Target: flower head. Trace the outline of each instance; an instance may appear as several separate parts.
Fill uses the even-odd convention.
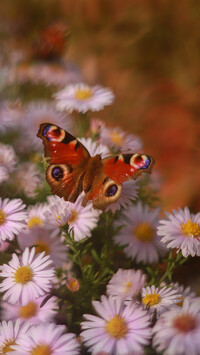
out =
[[[22,201],[21,199],[16,199],[10,200],[7,198],[3,200],[0,197],[0,244],[6,240],[13,240],[15,235],[25,228],[25,222],[27,215],[25,211],[25,206]]]
[[[49,255],[55,266],[56,267],[60,267],[66,262],[68,258],[67,253],[67,246],[63,244],[59,235],[59,230],[54,228],[54,229],[47,228],[43,227],[36,227],[38,226],[32,228],[25,232],[19,233],[17,240],[21,249],[24,251],[26,247],[30,247],[35,246],[37,253],[45,252],[45,255]]]
[[[116,226],[125,225],[121,230],[114,238],[115,243],[121,245],[127,245],[124,249],[124,253],[129,257],[136,260],[136,262],[151,263],[157,262],[159,258],[159,255],[164,253],[165,249],[163,245],[159,240],[159,238],[156,234],[156,227],[158,223],[158,217],[159,209],[152,210],[146,205],[142,206],[141,202],[138,202],[137,205],[129,207],[124,213],[124,215],[117,221]]]
[[[0,183],[7,180],[9,176],[10,173],[15,170],[15,166],[17,162],[17,158],[14,150],[12,146],[10,145],[8,145],[0,144]]]
[[[125,270],[121,269],[119,269],[112,277],[107,286],[107,291],[108,295],[110,295],[124,299],[129,298],[134,298],[142,288],[144,286],[146,279],[145,275],[139,270],[136,271],[132,269]]]
[[[13,347],[15,350],[12,355],[42,354],[55,355],[61,354],[70,355],[75,355],[79,354],[79,346],[78,342],[75,338],[75,334],[69,333],[65,333],[65,326],[52,323],[48,324],[44,324],[36,325],[31,327],[28,332],[23,338],[19,340],[17,345]]]
[[[1,318],[5,320],[15,320],[19,319],[24,322],[27,321],[31,324],[35,324],[44,323],[50,321],[56,315],[56,311],[58,307],[57,302],[57,298],[53,296],[45,302],[46,295],[32,300],[27,301],[27,303],[23,305],[19,302],[17,302],[14,304],[8,303],[10,302],[3,301],[1,305],[2,310],[1,311]],[[43,301],[45,303],[42,305]]]
[[[100,154],[102,158],[103,158],[109,155],[109,149],[104,145],[100,143],[97,143],[90,138],[79,138],[78,140],[84,145],[92,157],[97,156],[95,155]]]
[[[20,320],[15,321],[17,322],[8,321],[8,322],[4,320],[0,323],[0,353],[3,354],[8,354],[8,352],[12,352],[13,350],[13,346],[17,344],[21,337],[27,332],[29,327],[30,327],[30,324],[26,322],[27,323],[20,322]]]
[[[57,196],[52,195],[47,197],[48,202],[46,210],[44,214],[46,221],[47,224],[54,227],[57,226],[57,227],[64,226],[69,220],[71,216],[71,213],[69,208],[69,204],[64,199]]]
[[[87,237],[91,236],[92,229],[94,229],[98,223],[99,215],[100,212],[92,207],[92,203],[90,202],[84,207],[81,205],[83,197],[83,192],[78,198],[75,203],[68,203],[71,214],[71,216],[68,222],[70,230],[70,234],[74,233],[74,239],[75,241],[79,241]]]
[[[38,101],[40,102],[35,102],[28,105],[25,111],[24,116],[24,120],[23,129],[25,136],[25,141],[27,140],[28,145],[30,145],[37,149],[42,147],[41,143],[37,136],[38,129],[41,124],[47,122],[51,123],[56,124],[67,130],[71,128],[72,124],[70,117],[66,117],[66,115],[59,112],[55,109],[54,105],[48,103],[44,101]]]
[[[159,225],[157,230],[157,234],[162,237],[161,240],[168,248],[175,248],[179,251],[181,250],[183,256],[186,257],[190,255],[192,257],[196,255],[200,257],[200,213],[195,214],[191,214],[188,208],[186,206],[183,210],[179,208],[178,211],[173,210],[172,214],[166,213],[168,220],[160,220]]]
[[[84,315],[85,321],[81,323],[83,331],[81,334],[84,342],[91,352],[95,354],[106,349],[109,354],[121,355],[119,354],[128,355],[139,353],[143,353],[143,346],[148,344],[151,336],[151,332],[148,313],[140,307],[133,303],[126,306],[123,304],[119,298],[114,298],[110,296],[109,298],[102,296],[100,301],[93,301],[93,305],[99,316],[95,316],[87,314]]]
[[[159,315],[165,311],[169,309],[169,307],[180,302],[181,295],[182,294],[178,293],[177,289],[170,287],[166,287],[158,288],[153,285],[151,286],[143,287],[142,290],[142,303],[144,307],[149,309],[150,313],[153,313],[156,309],[156,313]]]
[[[200,344],[200,300],[199,298],[195,301],[189,301],[187,298],[184,302],[182,307],[178,307],[172,308],[167,312],[163,313],[157,322],[153,329],[154,338],[153,339],[153,344],[159,352],[161,351],[165,355],[176,355],[199,354]]]
[[[136,152],[138,153],[141,151],[142,147],[142,143],[140,139],[140,138],[135,135],[131,134],[128,134],[120,128],[118,127],[114,128],[102,127],[100,131],[100,142],[114,150],[117,154],[119,152],[124,153],[128,153],[132,152],[132,153]]]
[[[37,227],[41,227],[45,226],[45,221],[44,212],[45,212],[47,208],[47,204],[42,203],[38,203],[34,205],[29,205],[27,209],[28,216],[26,221],[27,225],[26,227],[26,231],[28,231],[33,228],[37,226]]]
[[[94,111],[99,111],[105,107],[103,106],[109,105],[113,102],[114,96],[111,90],[100,87],[102,86],[97,86],[91,87],[83,83],[78,83],[80,84],[69,85],[57,93],[56,93],[55,97],[57,101],[57,108],[62,111],[66,110],[71,113],[74,109],[79,112],[85,113],[89,110]]]
[[[28,301],[36,298],[42,296],[50,290],[54,275],[54,269],[52,266],[52,261],[49,256],[44,256],[45,252],[35,255],[36,252],[34,247],[33,249],[26,248],[22,255],[20,259],[16,254],[13,254],[10,262],[1,266],[1,271],[0,276],[5,278],[0,286],[0,291],[4,293],[3,299],[11,303],[15,303],[19,301],[23,305],[27,304]]]
[[[12,178],[13,179],[12,181],[13,183],[19,191],[23,192],[26,196],[31,198],[36,196],[37,194],[37,189],[41,187],[43,183],[44,179],[37,165],[30,162],[24,162],[19,165],[19,166]]]

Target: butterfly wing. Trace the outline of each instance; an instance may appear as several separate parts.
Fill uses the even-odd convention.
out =
[[[44,153],[49,165],[46,171],[46,175],[47,181],[51,187],[52,193],[64,198],[66,200],[73,202],[75,202],[77,198],[83,189],[84,168],[90,156],[89,152],[87,150],[75,137],[56,125],[48,123],[42,123],[40,126],[37,136],[42,139],[44,146]]]
[[[121,155],[113,157],[108,157],[102,160],[101,168],[100,168],[95,176],[93,184],[89,192],[87,192],[83,201],[83,205],[86,205],[89,200],[93,200],[93,207],[104,210],[108,205],[116,201],[120,197],[122,188],[121,184],[126,181],[130,179],[135,179],[144,172],[151,172],[152,166],[154,162],[153,158],[149,156],[142,154],[127,154]]]

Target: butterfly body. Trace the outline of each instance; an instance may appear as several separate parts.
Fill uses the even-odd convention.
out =
[[[93,203],[94,208],[105,209],[109,204],[114,202],[120,197],[121,191],[121,184],[130,179],[135,179],[144,172],[150,172],[154,162],[152,157],[142,154],[128,154],[113,156],[102,159],[101,155],[91,156],[87,150],[77,139],[61,128],[55,125],[48,123],[43,123],[40,126],[37,136],[43,140],[45,156],[49,165],[46,171],[46,177],[53,193],[71,202],[75,201],[83,190],[85,194],[82,204],[84,207],[90,199]]]

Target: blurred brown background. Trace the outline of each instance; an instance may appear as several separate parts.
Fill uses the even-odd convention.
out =
[[[55,21],[64,21],[71,29],[71,39],[66,54],[66,58],[74,62],[81,68],[85,81],[91,84],[100,84],[112,88],[116,96],[116,101],[112,106],[93,116],[103,118],[107,124],[120,126],[131,133],[135,133],[141,136],[145,145],[145,152],[155,157],[156,161],[156,168],[160,173],[163,184],[161,188],[161,196],[163,208],[169,209],[187,205],[196,213],[200,206],[200,168],[199,139],[200,131],[199,116],[200,110],[199,103],[200,81],[199,65],[200,61],[200,33],[199,29],[200,13],[200,2],[193,0],[170,1],[166,0],[54,0],[9,0],[0,2],[0,23],[1,47],[5,50],[28,47],[37,31]]]

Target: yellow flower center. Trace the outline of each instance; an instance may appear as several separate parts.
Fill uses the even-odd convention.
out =
[[[148,223],[146,222],[142,222],[135,227],[133,231],[134,236],[139,240],[143,242],[151,242],[154,237],[154,230],[152,226]]]
[[[184,301],[184,297],[181,297],[177,299],[181,300],[175,304],[181,307],[182,307]]]
[[[31,271],[30,267],[26,266],[23,266],[19,268],[15,273],[15,280],[16,282],[21,284],[25,284],[32,280],[33,276],[32,269]]]
[[[44,344],[40,344],[42,345],[39,345],[34,348],[33,349],[30,354],[31,355],[51,355],[53,352],[49,345]]]
[[[14,351],[14,349],[12,349],[12,345],[14,345],[17,343],[13,340],[15,339],[10,339],[6,341],[5,340],[4,345],[3,343],[0,349],[0,354],[7,354],[7,352],[12,351]]]
[[[61,218],[58,214],[57,219],[59,219],[60,221]]]
[[[120,146],[123,144],[124,140],[124,139],[120,133],[114,132],[110,132],[110,138],[112,142],[113,143]]]
[[[161,299],[159,295],[160,294],[155,294],[155,292],[152,294],[148,294],[142,299],[142,303],[149,306],[153,306],[160,303]]]
[[[5,223],[6,219],[6,215],[4,211],[2,210],[0,210],[0,225],[3,225]]]
[[[179,331],[183,333],[187,333],[195,329],[197,325],[197,321],[193,315],[185,313],[185,314],[178,315],[173,321],[173,327],[175,328]]]
[[[71,212],[71,216],[69,220],[68,219],[68,224],[73,223],[77,220],[78,215],[77,211],[76,211],[72,209],[69,211]]]
[[[22,306],[19,310],[19,316],[22,318],[28,319],[31,318],[37,314],[37,304],[31,301],[27,304],[28,305]]]
[[[185,223],[182,223],[181,226],[181,230],[185,236],[192,237],[192,238],[195,237],[200,237],[200,226],[199,224],[194,222],[190,219]]]
[[[77,89],[77,91],[75,93],[75,98],[79,100],[86,100],[90,99],[93,95],[93,94],[90,88],[86,89],[82,88],[84,89]]]
[[[125,337],[125,334],[126,336],[128,330],[127,325],[123,318],[117,315],[115,315],[112,319],[107,322],[105,329],[110,336],[114,338],[119,339]]]
[[[125,292],[128,292],[132,286],[132,283],[131,282],[127,282],[125,285]]]
[[[42,241],[37,241],[35,242],[36,248],[36,253],[40,253],[44,251],[45,253],[45,255],[49,255],[50,253],[50,246],[46,243]]]
[[[28,228],[31,228],[35,226],[41,226],[42,224],[42,219],[41,221],[40,217],[32,217],[28,222],[27,224]]]

